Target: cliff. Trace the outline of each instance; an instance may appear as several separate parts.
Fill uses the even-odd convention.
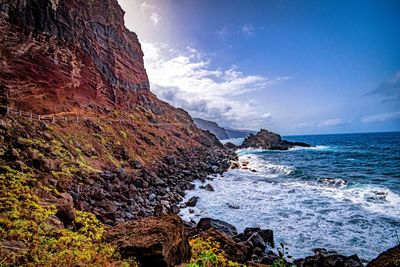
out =
[[[228,168],[232,153],[226,150],[213,135],[198,128],[185,110],[175,108],[157,98],[150,90],[147,76],[143,63],[143,54],[137,36],[125,28],[122,11],[116,0],[87,1],[75,0],[0,0],[0,102],[4,116],[0,117],[0,186],[1,198],[0,221],[1,257],[4,264],[19,265],[34,264],[44,266],[120,266],[111,246],[100,241],[105,229],[120,223],[147,216],[179,212],[178,204],[187,189],[193,188],[192,180],[205,178],[210,173],[220,173]]]
[[[208,130],[209,131],[216,136],[219,140],[228,139],[229,137],[224,128],[220,127],[216,122],[206,120],[199,118],[193,118],[194,121],[198,127],[204,130]]]
[[[79,109],[93,109],[104,111],[118,105],[133,103],[137,100],[138,95],[149,93],[149,84],[143,63],[143,53],[136,34],[126,29],[123,22],[124,12],[114,0],[92,1],[70,0],[41,0],[37,1],[29,0],[14,0],[10,1],[2,0],[0,4],[0,51],[1,55],[0,64],[0,83],[6,86],[3,95],[6,93],[11,107],[41,113],[54,113]]]
[[[255,132],[247,130],[241,130],[229,128],[225,128],[220,126],[215,122],[206,120],[199,118],[193,118],[194,121],[198,127],[204,130],[206,130],[210,132],[216,136],[219,140],[222,140],[232,138],[244,138]]]

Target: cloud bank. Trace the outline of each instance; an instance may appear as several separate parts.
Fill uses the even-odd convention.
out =
[[[156,43],[142,42],[142,47],[145,55],[144,59],[146,68],[151,84],[152,91],[162,99],[177,107],[180,107],[186,110],[194,117],[198,117],[215,121],[224,126],[255,129],[262,127],[272,119],[272,115],[261,111],[261,109],[250,100],[246,101],[239,98],[242,95],[257,90],[261,90],[266,88],[272,84],[289,79],[289,77],[283,77],[269,78],[256,75],[247,75],[241,72],[237,66],[232,66],[226,69],[211,69],[210,64],[211,60],[202,56],[196,49],[188,47],[183,51],[178,51],[173,49],[167,45],[162,43]]]
[[[364,117],[362,120],[363,123],[369,123],[380,122],[384,122],[400,120],[400,112],[392,112],[388,113],[385,113],[377,114],[369,116]]]

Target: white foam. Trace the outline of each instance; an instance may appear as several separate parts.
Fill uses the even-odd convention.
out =
[[[356,253],[362,258],[369,260],[375,257],[381,252],[393,246],[397,243],[395,225],[400,225],[400,196],[389,189],[373,186],[357,187],[345,185],[336,178],[339,184],[335,185],[318,181],[312,181],[292,180],[288,175],[295,169],[289,166],[278,165],[264,160],[255,154],[244,154],[239,157],[239,162],[248,161],[248,168],[258,170],[254,173],[248,170],[238,169],[228,171],[223,177],[219,177],[209,182],[213,187],[215,192],[199,189],[200,181],[196,181],[196,189],[187,193],[184,201],[195,195],[200,197],[194,214],[189,214],[187,207],[180,212],[185,220],[192,219],[196,220],[206,216],[226,221],[234,225],[241,231],[246,227],[259,227],[272,229],[277,243],[282,241],[289,247],[291,255],[296,258],[312,255],[311,249],[319,247],[336,250],[342,253],[349,255]]]
[[[304,150],[326,150],[330,148],[331,147],[327,146],[319,145],[320,146],[308,147],[304,147],[296,146],[294,147],[289,149],[289,151]]]
[[[235,144],[236,146],[240,146],[243,143],[244,139],[245,138],[232,138],[228,139],[224,139],[219,141],[223,144],[225,144],[229,142]]]

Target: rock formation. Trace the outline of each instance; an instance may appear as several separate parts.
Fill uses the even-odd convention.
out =
[[[180,217],[176,215],[169,215],[157,218],[155,217],[149,217],[119,225],[111,230],[106,234],[105,239],[109,242],[117,245],[119,252],[123,258],[135,257],[143,266],[165,266],[169,267],[176,266],[184,262],[188,262],[190,258],[190,249],[189,244],[184,232],[184,226]]]
[[[368,263],[367,267],[396,267],[400,266],[400,245],[396,245],[398,246],[393,247],[382,253],[375,259],[374,259]]]
[[[1,60],[0,83],[6,86],[11,106],[21,109],[41,113],[53,113],[78,109],[109,109],[117,105],[134,103],[138,96],[144,93],[149,94],[149,84],[143,63],[143,53],[136,34],[126,29],[123,22],[124,12],[114,0],[91,1],[73,0],[63,0],[59,1],[41,0],[36,1],[24,0],[14,0],[10,1],[2,0],[0,4],[0,44]]]
[[[287,150],[296,146],[303,147],[309,147],[313,146],[302,142],[290,142],[282,139],[280,135],[269,131],[262,128],[256,135],[251,135],[245,139],[243,143],[239,148],[259,148],[269,150]]]
[[[247,130],[240,130],[236,129],[226,128],[220,126],[215,122],[206,120],[199,118],[193,118],[194,121],[198,127],[204,130],[206,130],[210,132],[216,136],[219,140],[222,140],[232,138],[244,138],[248,136],[254,132]]]
[[[43,257],[49,265],[50,257],[73,253],[68,246],[63,245],[48,251],[44,249],[37,254],[36,244],[27,239],[20,240],[12,233],[25,234],[35,241],[55,236],[50,230],[58,227],[74,238],[85,238],[86,242],[76,241],[80,245],[88,244],[85,257],[75,259],[73,265],[84,266],[86,261],[99,263],[112,256],[102,249],[106,244],[100,244],[101,229],[148,216],[180,212],[177,203],[182,200],[186,190],[193,188],[192,180],[205,178],[210,173],[220,173],[227,169],[232,154],[211,134],[196,127],[192,119],[186,111],[175,108],[157,98],[150,90],[147,75],[143,65],[143,55],[136,35],[124,28],[123,13],[116,0],[87,1],[75,0],[0,0],[0,111],[0,189],[9,191],[10,199],[2,198],[1,221],[7,221],[7,225],[2,225],[1,245],[19,243],[14,246],[17,250],[6,250],[12,254],[2,255],[8,260],[3,264],[20,265],[28,264],[36,256],[39,266]],[[21,188],[10,188],[9,182],[22,186],[32,199],[33,204],[44,218],[23,213],[16,217],[13,209],[24,209],[25,195],[20,194]],[[30,235],[20,222],[30,225],[45,225],[49,232],[43,231]],[[67,266],[57,262],[53,266]]]

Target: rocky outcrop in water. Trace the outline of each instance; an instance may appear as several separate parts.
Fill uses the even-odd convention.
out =
[[[312,145],[301,142],[293,142],[287,141],[282,139],[280,135],[269,131],[262,128],[256,135],[251,135],[245,139],[243,143],[239,148],[259,148],[267,150],[287,150],[296,146],[303,147],[312,147]]]

